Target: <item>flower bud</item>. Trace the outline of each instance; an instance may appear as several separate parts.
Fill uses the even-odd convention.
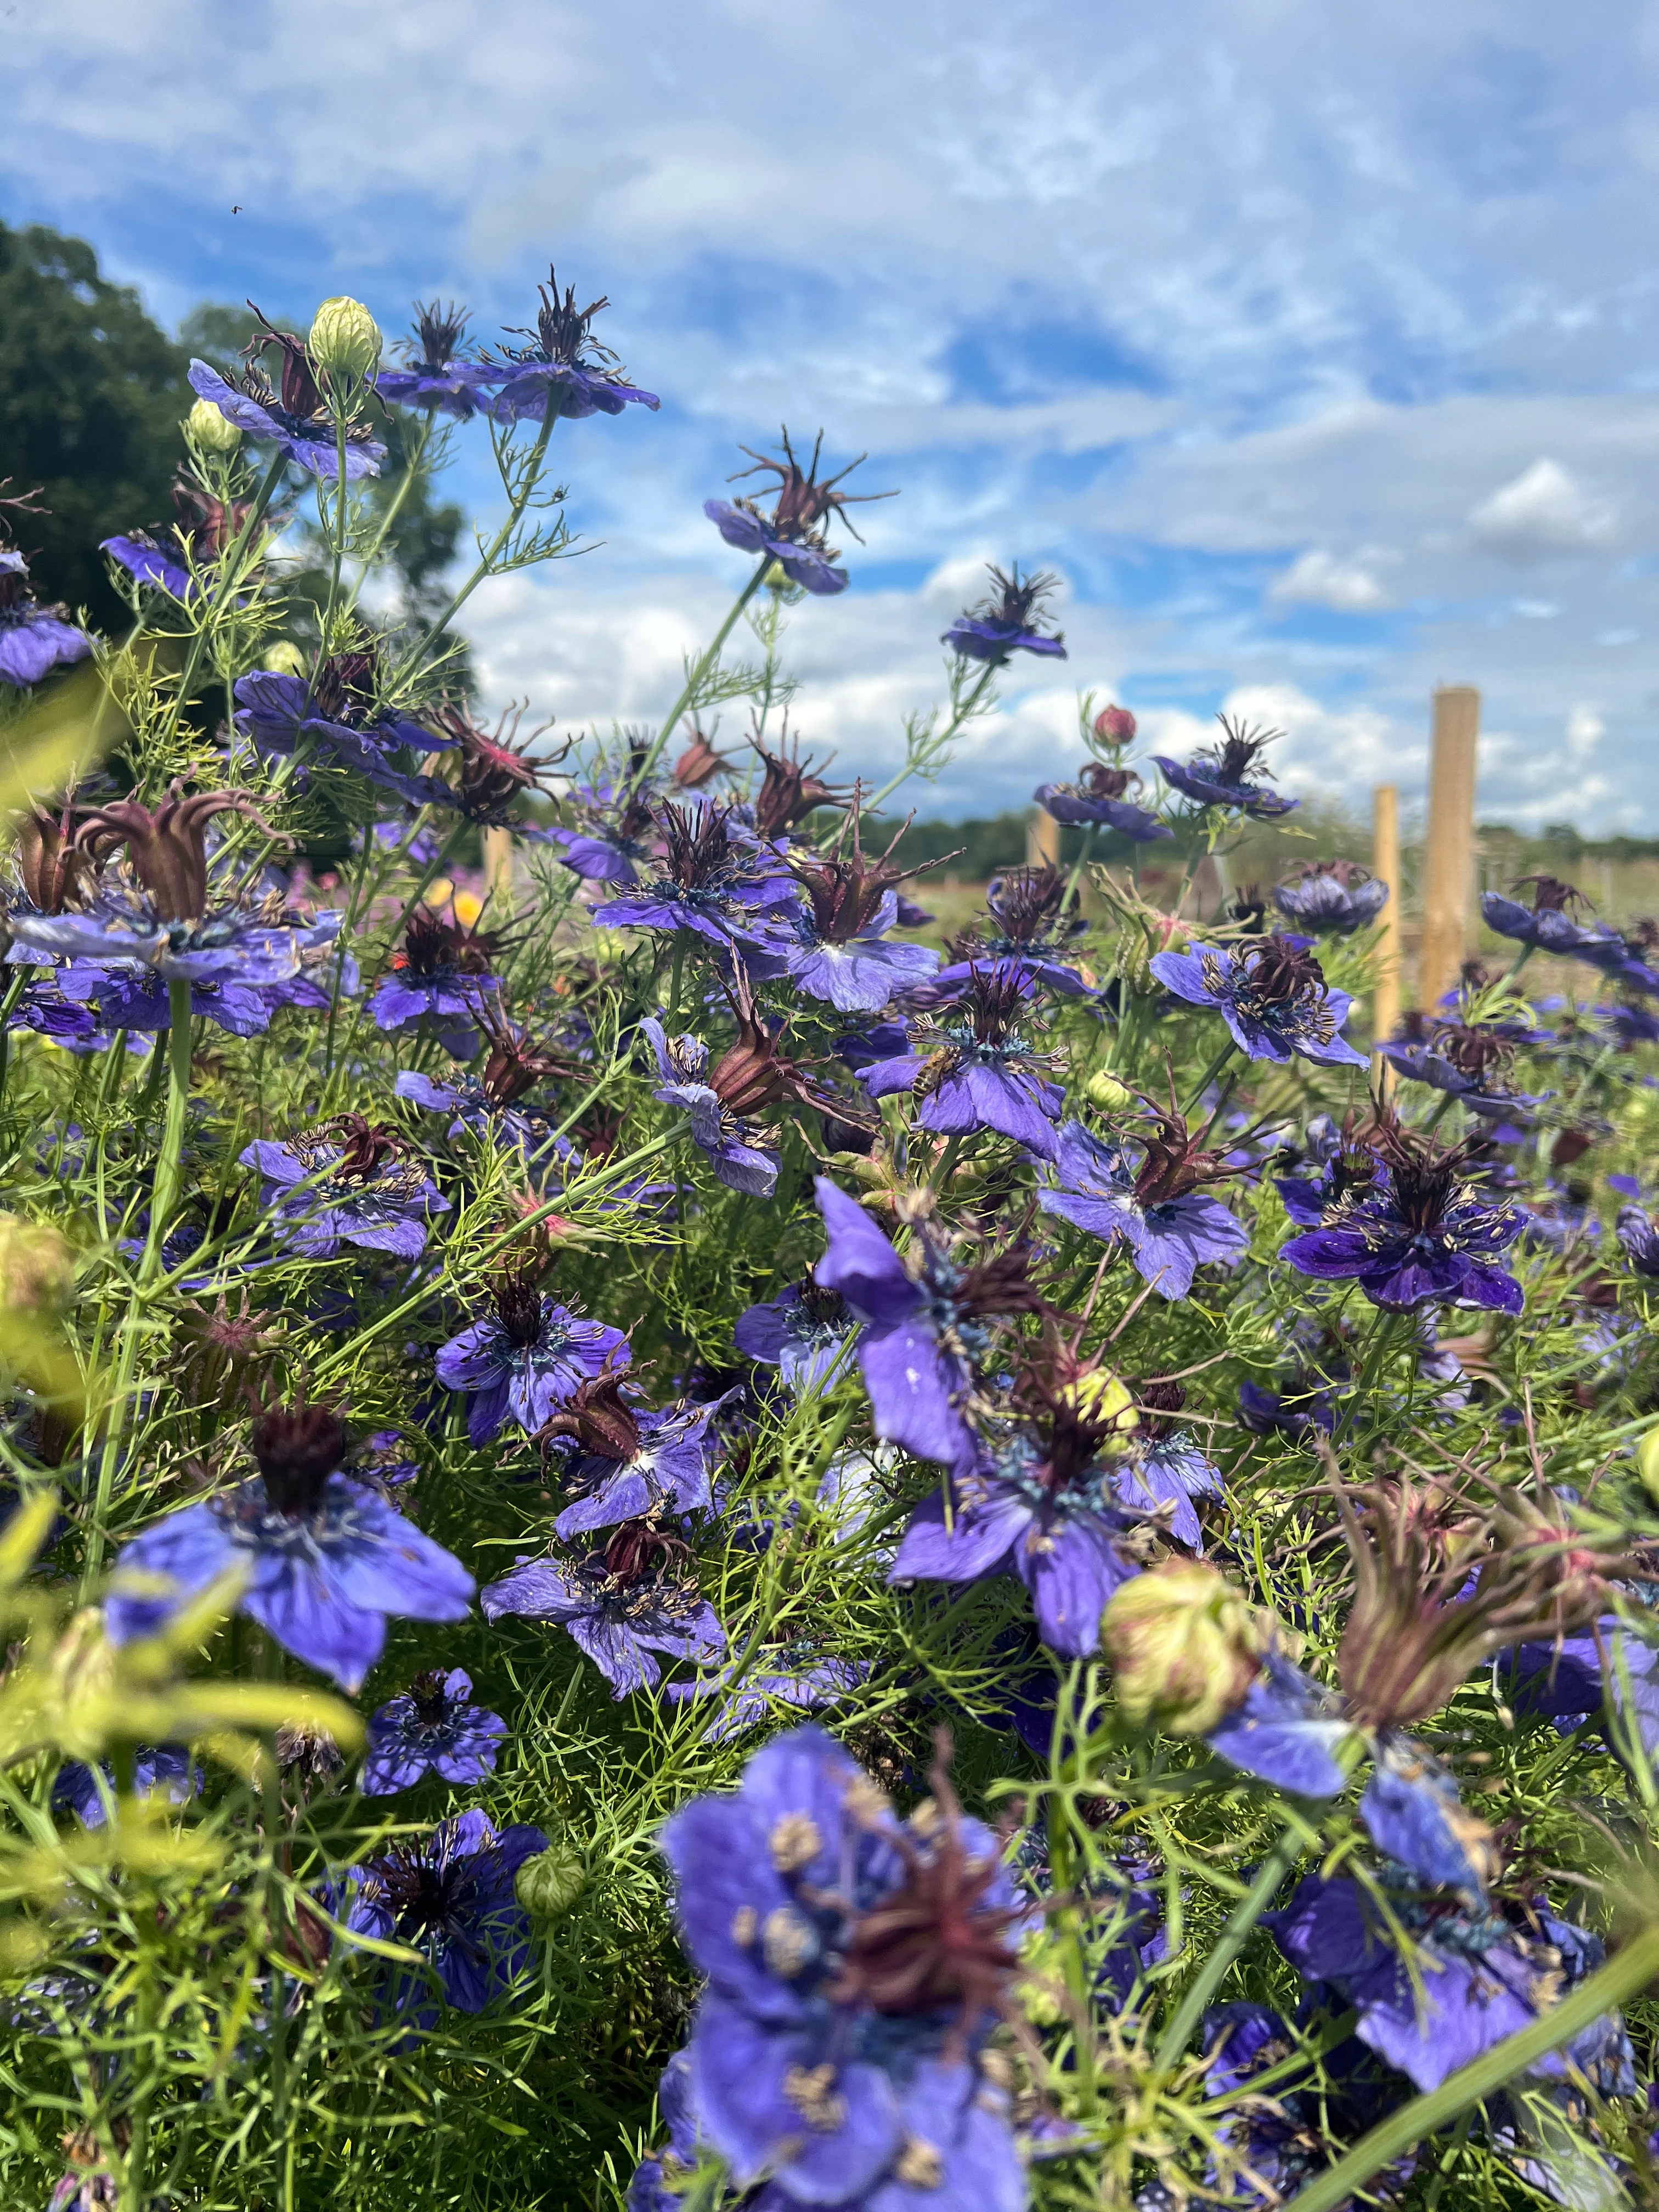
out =
[[[1103,744],[1116,748],[1125,746],[1133,739],[1137,728],[1136,717],[1129,711],[1113,704],[1105,708],[1094,720],[1092,726],[1095,735]]]
[[[514,1891],[517,1904],[535,1920],[553,1921],[565,1915],[586,1886],[586,1869],[580,1854],[567,1844],[557,1844],[523,1862],[515,1876]]]
[[[1637,1467],[1640,1480],[1650,1499],[1659,1506],[1659,1425],[1649,1430],[1639,1440],[1636,1452]]]
[[[1136,1103],[1133,1093],[1107,1071],[1097,1071],[1086,1080],[1085,1094],[1090,1103],[1103,1111],[1121,1113],[1131,1109]]]
[[[1121,1585],[1106,1607],[1102,1620],[1102,1644],[1113,1664],[1119,1705],[1134,1722],[1154,1720],[1170,1735],[1205,1735],[1241,1703],[1255,1678],[1270,1638],[1262,1618],[1215,1570],[1200,1561],[1173,1559]]]
[[[228,457],[237,451],[243,433],[210,400],[198,397],[182,424],[187,438],[203,453]]]
[[[344,295],[325,301],[315,313],[307,342],[307,352],[317,372],[337,392],[368,380],[380,361],[384,343],[381,331],[363,304]]]
[[[1063,1406],[1085,1418],[1092,1432],[1131,1432],[1139,1425],[1134,1395],[1120,1376],[1108,1369],[1101,1368],[1082,1375],[1061,1387],[1057,1395]]]
[[[306,656],[292,641],[280,639],[271,642],[264,649],[263,664],[266,670],[283,674],[303,678],[307,674],[309,665]]]
[[[0,1214],[0,1307],[9,1312],[49,1313],[64,1311],[74,1300],[75,1273],[72,1254],[58,1231],[48,1224],[32,1222],[14,1214]]]

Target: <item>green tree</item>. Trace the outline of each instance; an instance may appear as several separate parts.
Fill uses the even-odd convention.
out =
[[[110,584],[98,542],[108,535],[165,519],[171,512],[169,482],[183,449],[178,424],[191,403],[185,354],[146,313],[135,290],[103,278],[92,246],[37,225],[14,230],[0,223],[0,468],[18,492],[40,487],[48,514],[20,520],[16,532],[42,596],[85,608],[100,627],[119,628],[127,617]]]

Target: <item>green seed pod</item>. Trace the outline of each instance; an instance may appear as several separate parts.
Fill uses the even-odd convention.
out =
[[[1132,1109],[1136,1103],[1133,1094],[1115,1077],[1104,1071],[1098,1071],[1089,1078],[1085,1086],[1085,1095],[1092,1104],[1104,1111],[1119,1113]]]
[[[1659,1425],[1646,1431],[1638,1443],[1636,1455],[1638,1475],[1650,1498],[1659,1506]]]
[[[586,1869],[580,1854],[568,1844],[556,1844],[524,1862],[515,1877],[514,1888],[517,1903],[535,1920],[553,1921],[565,1915],[586,1886]]]
[[[308,672],[308,661],[299,647],[290,641],[279,639],[271,642],[263,650],[260,665],[265,670],[303,678]]]
[[[198,397],[183,423],[187,438],[204,454],[228,456],[237,451],[243,434],[210,400]]]
[[[0,1306],[11,1312],[53,1313],[64,1311],[73,1302],[75,1291],[75,1262],[69,1247],[55,1227],[8,1213],[0,1215]]]
[[[344,295],[325,301],[314,315],[307,343],[307,351],[319,374],[337,392],[368,380],[380,362],[384,342],[382,333],[368,309],[360,302]]]
[[[1243,1699],[1258,1671],[1267,1639],[1261,1617],[1215,1570],[1195,1560],[1173,1559],[1122,1584],[1104,1610],[1101,1642],[1112,1662],[1119,1704],[1128,1717],[1139,1723],[1152,1719],[1171,1735],[1205,1735]]]

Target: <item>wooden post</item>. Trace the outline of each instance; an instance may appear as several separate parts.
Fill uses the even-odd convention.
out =
[[[1039,806],[1028,821],[1026,842],[1026,864],[1032,867],[1060,866],[1061,824]]]
[[[1423,933],[1419,986],[1419,1002],[1428,1010],[1457,982],[1466,951],[1474,865],[1474,830],[1480,693],[1472,685],[1438,688],[1433,696],[1433,738],[1425,870]]]
[[[1397,787],[1390,785],[1374,787],[1373,797],[1372,874],[1389,886],[1389,896],[1379,916],[1380,939],[1373,1004],[1373,1046],[1390,1038],[1398,1027],[1401,1009],[1401,897]],[[1385,1091],[1392,1072],[1387,1061],[1375,1060],[1376,1077]]]
[[[489,898],[489,921],[497,927],[509,918],[513,908],[513,843],[511,831],[505,828],[486,828],[483,836],[484,885]]]

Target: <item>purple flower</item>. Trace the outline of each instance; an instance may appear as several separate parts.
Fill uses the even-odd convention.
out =
[[[253,439],[276,441],[290,462],[327,482],[339,477],[338,432],[304,365],[303,346],[295,356],[285,353],[280,399],[258,368],[244,371],[240,389],[204,361],[191,359],[188,379],[198,397],[209,400],[233,424]],[[345,435],[345,475],[349,481],[378,475],[387,448],[374,441],[366,422],[347,425]]]
[[[631,1355],[625,1334],[607,1324],[583,1317],[536,1290],[528,1275],[501,1275],[491,1289],[492,1309],[440,1348],[435,1358],[436,1379],[447,1389],[470,1392],[467,1419],[469,1440],[478,1449],[494,1439],[510,1416],[532,1437],[540,1432],[555,1410],[568,1403],[581,1383],[627,1369]]]
[[[1079,970],[1069,943],[1088,929],[1060,869],[1046,866],[1012,869],[990,879],[986,890],[988,921],[976,922],[952,941],[957,957],[932,981],[908,994],[911,1007],[924,1012],[962,997],[980,969],[993,965],[1000,977],[1018,980],[1027,996],[1043,988],[1073,996],[1085,994],[1091,988]]]
[[[427,1243],[428,1218],[451,1209],[401,1137],[353,1112],[280,1142],[257,1139],[240,1154],[240,1164],[258,1168],[262,1178],[261,1203],[275,1212],[283,1241],[307,1258],[334,1257],[343,1244],[381,1250],[408,1260],[418,1257]]]
[[[1040,656],[1066,658],[1061,633],[1047,634],[1036,627],[1042,602],[1055,587],[1059,579],[1043,571],[1021,579],[1017,563],[1010,574],[987,564],[994,591],[978,608],[961,614],[941,640],[955,654],[996,667],[1005,666],[1014,649]]]
[[[567,1435],[573,1448],[565,1485],[574,1501],[561,1512],[554,1524],[560,1539],[669,1511],[680,1514],[707,1509],[712,1502],[711,1468],[726,1447],[714,1424],[726,1397],[655,1411],[636,1411],[626,1404],[615,1381],[608,1376],[574,1392],[568,1411],[552,1416],[546,1426],[555,1434]]]
[[[1351,1191],[1327,1214],[1324,1223],[1282,1245],[1279,1256],[1303,1273],[1321,1280],[1357,1280],[1370,1302],[1389,1311],[1407,1311],[1436,1300],[1453,1300],[1516,1315],[1523,1309],[1522,1285],[1494,1262],[1522,1231],[1522,1217],[1509,1207],[1494,1205],[1460,1174],[1467,1156],[1394,1125],[1382,1129],[1374,1143],[1385,1168],[1375,1184]]]
[[[485,1588],[479,1601],[489,1620],[513,1615],[562,1625],[611,1685],[617,1699],[657,1685],[662,1673],[654,1652],[707,1665],[722,1659],[727,1648],[724,1630],[697,1587],[684,1541],[662,1530],[653,1517],[623,1521],[604,1544],[578,1559],[521,1558],[506,1577]]]
[[[1281,913],[1315,931],[1328,929],[1346,934],[1373,923],[1389,897],[1389,887],[1358,864],[1338,860],[1304,863],[1298,880],[1273,887],[1273,900]]]
[[[830,596],[845,589],[849,578],[836,564],[839,555],[828,546],[822,526],[833,513],[857,536],[845,512],[849,504],[895,495],[848,495],[836,488],[859,462],[822,481],[816,476],[823,439],[820,432],[808,469],[801,470],[785,428],[782,437],[783,460],[759,454],[744,447],[754,465],[730,480],[767,471],[778,477],[773,512],[769,515],[750,498],[704,501],[704,514],[715,523],[726,543],[752,554],[767,554],[794,584],[813,594]]]
[[[975,1364],[989,1352],[988,1317],[996,1312],[1023,1310],[1031,1300],[1011,1254],[969,1268],[954,1261],[945,1245],[919,1231],[913,1249],[915,1275],[869,1214],[826,1177],[817,1177],[814,1188],[829,1236],[826,1252],[813,1271],[819,1285],[839,1292],[864,1327],[856,1351],[878,1434],[917,1455],[966,1474],[975,1465],[978,1447],[962,1411],[974,1385]]]
[[[751,1361],[779,1368],[785,1384],[798,1394],[820,1389],[845,1366],[846,1355],[859,1336],[858,1324],[838,1292],[819,1287],[810,1276],[766,1302],[749,1306],[738,1318],[733,1331],[737,1349]]]
[[[750,1761],[737,1794],[697,1798],[665,1826],[661,1844],[674,1872],[683,1941],[708,1982],[687,2049],[697,2128],[725,2160],[739,2190],[767,2176],[781,2205],[803,2202],[878,2212],[1019,2212],[1026,2191],[1001,2089],[980,2062],[985,2039],[1007,2006],[1017,1960],[1007,1940],[1022,1911],[992,1833],[961,1813],[942,1767],[936,1768],[928,1821],[902,1825],[873,1784],[822,1731],[810,1724],[769,1745]]]
[[[1297,1054],[1317,1063],[1364,1066],[1367,1059],[1340,1034],[1352,1004],[1352,995],[1327,986],[1318,962],[1310,953],[1284,939],[1271,937],[1242,945],[1194,945],[1184,952],[1166,951],[1153,955],[1149,964],[1152,975],[1183,1000],[1220,1010],[1235,1043],[1251,1059],[1285,1063]]]
[[[364,1796],[387,1796],[412,1787],[429,1774],[456,1786],[479,1782],[494,1771],[500,1747],[507,1733],[507,1723],[495,1714],[471,1705],[471,1678],[458,1668],[446,1672],[430,1671],[416,1677],[407,1691],[382,1705],[368,1723],[366,1752],[358,1786]]]
[[[1528,1032],[1513,1024],[1469,1024],[1455,1020],[1431,1020],[1413,1008],[1405,1014],[1400,1035],[1379,1047],[1382,1055],[1407,1079],[1421,1082],[1458,1098],[1468,1109],[1486,1119],[1500,1120],[1523,1114],[1539,1103],[1537,1098],[1516,1092],[1504,1079],[1515,1058],[1518,1042],[1525,1040]]]
[[[155,968],[124,962],[107,964],[76,961],[59,971],[58,983],[65,999],[96,1007],[96,1022],[86,1016],[88,1030],[95,1025],[107,1035],[119,1030],[151,1035],[171,1029],[169,985],[166,977]],[[270,994],[283,986],[254,986],[228,976],[221,980],[193,981],[189,985],[191,1015],[206,1018],[232,1034],[247,1036],[267,1030],[277,1001]]]
[[[0,682],[20,688],[40,682],[55,666],[79,662],[92,653],[91,640],[68,622],[66,607],[41,605],[28,588],[27,563],[21,553],[0,546]]]
[[[1283,798],[1251,778],[1251,772],[1267,773],[1259,763],[1264,747],[1279,733],[1253,729],[1223,714],[1218,716],[1224,734],[1221,742],[1197,752],[1183,765],[1161,755],[1152,757],[1169,783],[1201,807],[1219,806],[1264,819],[1277,817],[1292,811],[1299,802]]]
[[[604,927],[629,927],[694,933],[725,952],[751,939],[759,915],[800,902],[800,888],[780,864],[765,865],[752,848],[732,836],[732,810],[708,805],[664,804],[657,815],[665,849],[660,872],[630,896],[614,899],[592,909],[592,920]]]
[[[669,1039],[660,1022],[652,1016],[640,1024],[654,1054],[662,1083],[652,1096],[659,1102],[684,1109],[689,1115],[690,1134],[711,1163],[717,1181],[744,1194],[769,1199],[774,1193],[781,1163],[778,1149],[757,1141],[758,1134],[745,1118],[738,1116],[708,1080],[711,1053],[708,1045],[690,1034]]]
[[[1636,1273],[1647,1278],[1659,1277],[1659,1227],[1643,1206],[1627,1204],[1618,1210],[1614,1226],[1619,1245]]]
[[[478,1048],[478,1018],[489,995],[500,993],[500,983],[492,969],[499,942],[492,933],[465,927],[453,917],[446,921],[422,905],[410,913],[405,926],[405,940],[368,1002],[377,1027],[390,1032],[410,1029],[430,1019],[445,1047],[459,1057],[469,1057]]]
[[[599,412],[617,416],[629,403],[643,404],[654,412],[660,405],[658,397],[627,383],[613,351],[591,337],[591,319],[610,303],[603,296],[581,310],[575,309],[574,288],[567,287],[561,299],[555,270],[550,270],[550,284],[538,287],[542,302],[535,330],[515,331],[531,341],[525,349],[503,349],[499,361],[488,363],[486,374],[502,386],[491,406],[497,419],[507,423],[546,418],[586,419]]]
[[[234,686],[237,727],[264,751],[286,757],[308,747],[320,763],[355,772],[412,805],[448,805],[453,795],[447,783],[400,764],[400,759],[433,750],[434,734],[404,714],[377,706],[378,658],[373,650],[336,654],[322,664],[309,682],[295,676],[263,670],[241,678]]]
[[[468,420],[488,399],[480,397],[481,387],[498,380],[498,373],[482,364],[456,359],[467,321],[467,311],[441,307],[437,301],[419,307],[409,366],[402,369],[383,370],[375,378],[375,388],[381,398],[407,406],[439,410],[459,421]]]
[[[897,995],[931,978],[939,966],[939,954],[930,948],[888,939],[884,933],[896,924],[897,898],[891,887],[881,887],[868,911],[848,902],[837,912],[832,904],[833,890],[822,885],[820,869],[806,878],[811,906],[781,909],[763,925],[757,938],[767,954],[802,992],[844,1012],[878,1012]]]
[[[825,1656],[808,1644],[762,1652],[759,1663],[744,1675],[726,1705],[703,1731],[702,1741],[711,1744],[726,1741],[774,1717],[774,1708],[780,1705],[800,1712],[835,1708],[870,1677],[872,1664]],[[689,1682],[671,1684],[666,1693],[674,1703],[697,1701],[725,1694],[731,1687],[736,1664]]]
[[[199,596],[199,589],[176,553],[143,532],[129,535],[117,535],[100,542],[100,548],[139,584],[163,591],[180,602]]]
[[[94,1039],[98,1049],[108,1045],[108,1038],[95,1035],[99,1025],[88,1008],[62,994],[60,976],[51,982],[30,982],[13,1008],[5,1025],[9,1030],[27,1029],[53,1040],[80,1047]]]
[[[1577,957],[1601,969],[1618,967],[1626,955],[1626,941],[1607,924],[1599,922],[1586,926],[1572,921],[1571,908],[1589,904],[1576,887],[1546,874],[1521,878],[1515,890],[1528,883],[1534,888],[1532,907],[1493,891],[1481,895],[1482,918],[1493,932],[1561,957]]]
[[[985,969],[973,965],[966,985],[954,1002],[921,1018],[912,1033],[915,1048],[908,1054],[866,1067],[860,1076],[872,1098],[921,1088],[924,1101],[916,1117],[918,1126],[947,1137],[989,1129],[1006,1136],[1042,1158],[1053,1158],[1057,1143],[1054,1126],[1064,1105],[1063,1091],[1042,1072],[1053,1062],[1028,1042],[1022,1018],[1034,987],[1010,962],[1000,962]]]
[[[1158,1138],[1146,1144],[1138,1169],[1123,1146],[1103,1141],[1074,1121],[1064,1124],[1058,1133],[1053,1185],[1038,1191],[1039,1207],[1103,1240],[1122,1239],[1128,1246],[1137,1271],[1168,1300],[1187,1297],[1200,1264],[1235,1264],[1249,1249],[1249,1234],[1219,1200],[1201,1192],[1197,1184],[1224,1170],[1213,1155],[1195,1151],[1172,1115],[1162,1120]]]
[[[266,1414],[253,1425],[258,1476],[161,1520],[124,1547],[105,1614],[116,1644],[155,1632],[174,1608],[221,1577],[240,1571],[250,1577],[236,1608],[258,1623],[284,1648],[354,1692],[381,1655],[387,1615],[447,1622],[465,1618],[475,1584],[459,1562],[369,1489],[334,1472],[344,1454],[344,1431],[335,1417],[313,1407]]]
[[[421,1953],[435,1975],[446,2002],[474,2014],[506,1993],[527,1963],[530,1931],[528,1917],[515,1899],[514,1879],[524,1862],[548,1848],[548,1838],[539,1827],[515,1824],[498,1832],[483,1812],[471,1810],[441,1821],[428,1838],[399,1844],[368,1863],[345,1917],[347,1928],[380,1941],[402,1943]],[[387,2007],[424,2027],[435,2020],[428,1977],[389,1963],[382,1967]]]
[[[680,2190],[665,2188],[665,2184],[696,2167],[697,2132],[689,2061],[684,2050],[673,2054],[665,2069],[657,2090],[658,2108],[669,2137],[666,2145],[641,2161],[630,2183],[624,2212],[678,2212],[684,2200]]]
[[[1328,1435],[1334,1431],[1335,1415],[1329,1393],[1311,1384],[1283,1395],[1273,1393],[1248,1378],[1240,1382],[1238,1393],[1240,1419],[1247,1429],[1257,1435],[1280,1434],[1298,1441],[1316,1429]]]
[[[163,1792],[170,1803],[181,1804],[201,1791],[202,1775],[184,1748],[171,1744],[137,1750],[134,1758],[133,1794],[144,1798]],[[114,1769],[107,1761],[97,1768],[73,1760],[61,1766],[52,1787],[52,1808],[72,1810],[86,1828],[94,1829],[106,1822],[106,1790],[113,1796],[117,1788]]]
[[[1170,1417],[1184,1403],[1184,1393],[1180,1383],[1152,1381],[1141,1384],[1137,1395],[1138,1426],[1125,1442],[1111,1472],[1115,1494],[1125,1508],[1156,1516],[1175,1539],[1197,1553],[1203,1550],[1202,1530],[1194,1499],[1225,1494],[1219,1471],[1189,1436],[1174,1429]]]
[[[1103,824],[1140,843],[1173,837],[1173,827],[1125,796],[1131,786],[1140,787],[1141,778],[1132,771],[1090,762],[1080,769],[1075,783],[1047,782],[1040,786],[1033,794],[1037,804],[1056,821],[1068,824]]]

